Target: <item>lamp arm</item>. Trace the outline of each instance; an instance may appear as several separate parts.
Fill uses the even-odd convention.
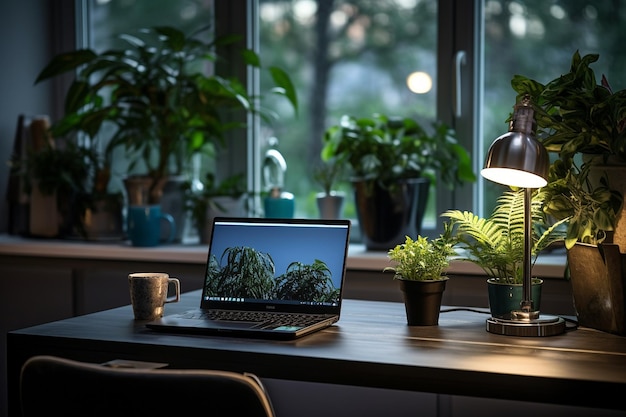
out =
[[[524,188],[524,243],[523,266],[523,298],[520,307],[523,312],[529,312],[534,311],[533,304],[531,287],[532,285],[532,251],[533,242],[532,225],[532,214],[531,209],[533,188]]]

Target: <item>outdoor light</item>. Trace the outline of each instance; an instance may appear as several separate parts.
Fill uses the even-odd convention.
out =
[[[512,310],[509,317],[501,318],[492,317],[487,320],[487,332],[515,336],[548,336],[560,334],[565,331],[565,321],[561,317],[540,315],[539,311],[535,309],[531,295],[532,267],[531,261],[533,240],[532,233],[532,215],[531,210],[532,190],[546,185],[549,166],[549,159],[547,151],[541,143],[535,139],[535,125],[534,112],[528,95],[520,103],[516,104],[509,128],[509,132],[497,138],[492,144],[486,158],[485,167],[480,174],[487,179],[500,184],[524,188],[524,247],[523,270],[523,296],[519,310]]]

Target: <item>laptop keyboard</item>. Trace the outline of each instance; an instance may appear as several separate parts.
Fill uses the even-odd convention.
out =
[[[206,311],[194,311],[185,313],[184,318],[195,319],[202,319],[247,322],[271,323],[275,325],[304,327],[322,320],[328,317],[324,315],[317,315],[293,313],[260,312],[254,311],[239,311],[217,310],[208,310]]]

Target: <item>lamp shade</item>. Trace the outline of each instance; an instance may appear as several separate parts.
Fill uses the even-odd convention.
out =
[[[516,104],[508,132],[495,139],[489,149],[481,175],[491,181],[506,185],[527,188],[538,188],[546,186],[549,168],[549,158],[548,153],[544,146],[535,139],[534,133],[536,124],[534,118],[534,112],[528,95],[526,95],[520,103]]]
[[[487,155],[484,168],[481,172],[482,176],[494,182],[507,185],[526,188],[538,188],[546,185],[549,167],[549,156],[544,146],[533,137],[522,132],[511,131],[497,138],[492,144]]]

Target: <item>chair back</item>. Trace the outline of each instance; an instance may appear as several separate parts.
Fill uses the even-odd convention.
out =
[[[212,370],[120,368],[76,361],[53,356],[35,356],[26,361],[22,369],[20,383],[21,409],[24,417],[37,417],[50,415],[107,417],[116,416],[150,417],[165,416],[225,416],[274,417],[274,411],[269,397],[259,378],[252,374]]]

